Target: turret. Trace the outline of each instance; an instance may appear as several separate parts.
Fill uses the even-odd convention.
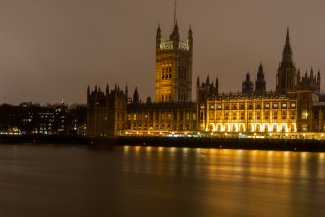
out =
[[[192,53],[193,50],[193,36],[191,28],[191,25],[188,31],[188,40],[189,48]]]
[[[242,81],[242,93],[246,94],[250,94],[253,93],[254,87],[253,81],[252,83],[250,80],[250,75],[248,71],[246,75],[246,79],[243,83]]]
[[[250,76],[249,72],[247,72],[246,77],[246,81],[250,81]]]
[[[161,37],[161,32],[160,25],[158,25],[156,37],[156,50],[159,50],[160,49]]]
[[[109,94],[109,86],[107,82],[106,89],[106,96],[110,95]]]
[[[178,49],[179,37],[179,31],[177,23],[174,25],[174,28],[172,34],[170,36],[170,41],[173,41],[173,45],[174,49]]]
[[[266,82],[264,78],[264,72],[263,68],[262,63],[260,63],[259,68],[257,74],[257,78],[255,82],[255,92],[261,94],[265,93],[266,91]]]
[[[317,84],[320,89],[320,70],[318,70],[317,77]]]
[[[283,55],[283,57],[282,62],[285,63],[293,63],[293,54],[292,49],[290,43],[289,28],[287,28],[286,42],[284,47],[282,55]]]
[[[197,87],[201,86],[200,85],[200,79],[198,75],[197,80]]]
[[[125,89],[125,96],[127,100],[128,98],[128,86],[126,84]]]
[[[216,88],[215,86],[216,90],[216,95],[218,95],[219,85],[218,77],[217,75],[216,82],[216,86],[215,84]]]
[[[138,104],[140,102],[139,99],[139,94],[137,88],[137,86],[134,91],[133,98],[133,103]]]
[[[264,79],[264,72],[263,68],[262,63],[260,63],[257,75],[258,80],[259,79]]]
[[[287,29],[286,40],[285,45],[282,52],[282,60],[279,67],[277,71],[276,82],[276,91],[279,93],[286,93],[290,91],[296,90],[298,86],[297,81],[297,73],[296,68],[293,62],[293,52],[290,43],[289,28]]]

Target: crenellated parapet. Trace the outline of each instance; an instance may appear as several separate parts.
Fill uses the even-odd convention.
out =
[[[173,30],[168,40],[163,40],[160,26],[158,26],[156,37],[156,67],[155,90],[155,102],[164,103],[177,102],[191,102],[192,92],[192,70],[193,48],[193,37],[191,28],[189,28],[187,38],[186,40],[180,40],[178,25],[176,21],[175,21]]]
[[[198,75],[197,80],[197,101],[198,103],[202,103],[206,102],[207,99],[213,96],[217,96],[219,92],[219,83],[218,76],[216,79],[214,84],[213,80],[211,83],[210,80],[209,75],[208,75],[205,82],[200,82],[200,79]]]
[[[126,127],[127,106],[128,96],[128,90],[127,85],[123,91],[119,86],[120,85],[116,85],[111,90],[107,84],[106,89],[104,92],[97,84],[92,92],[88,85],[87,92],[87,135],[92,137],[109,136],[116,136],[118,132]]]
[[[318,93],[320,92],[320,71],[319,69],[317,75],[314,75],[313,69],[311,67],[311,69],[308,76],[307,70],[306,69],[305,75],[300,76],[300,70],[298,70],[297,77],[298,75],[297,88],[299,90],[309,90]]]

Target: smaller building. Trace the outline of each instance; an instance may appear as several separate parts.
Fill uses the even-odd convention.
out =
[[[85,130],[80,130],[81,125],[85,128],[86,105],[79,105],[78,109],[72,109],[63,103],[43,106],[29,102],[24,102],[18,106],[8,105],[4,104],[0,106],[0,134],[11,135],[18,135],[22,134],[27,135],[31,134],[52,135],[85,135]]]
[[[126,86],[125,91],[121,90],[119,86],[115,85],[114,89],[110,90],[107,84],[105,92],[96,86],[94,90],[90,92],[90,88],[88,86],[87,93],[87,135],[92,137],[105,136],[118,136],[121,130],[126,129],[127,125],[127,107],[128,93],[128,89]]]

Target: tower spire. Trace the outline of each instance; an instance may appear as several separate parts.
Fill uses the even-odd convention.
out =
[[[282,62],[286,63],[293,64],[293,54],[292,49],[290,43],[289,27],[287,27],[287,29],[286,40],[285,45],[283,49],[283,58]]]
[[[176,24],[176,2],[175,0],[174,7],[174,27]]]

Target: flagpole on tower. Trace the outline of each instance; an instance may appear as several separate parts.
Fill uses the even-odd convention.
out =
[[[177,2],[175,0],[174,9],[174,26],[175,26],[177,21],[176,20],[176,6]]]

